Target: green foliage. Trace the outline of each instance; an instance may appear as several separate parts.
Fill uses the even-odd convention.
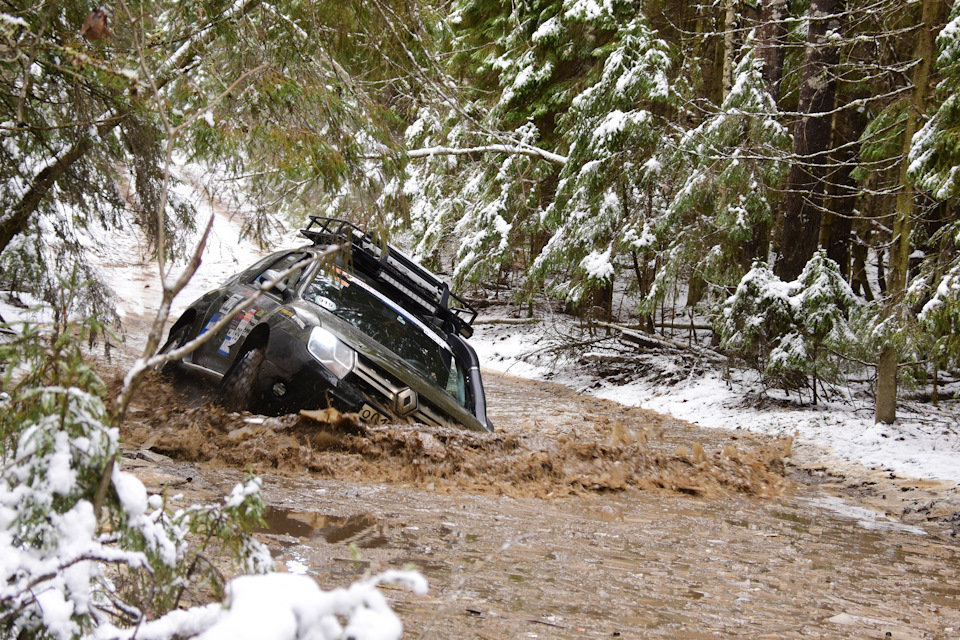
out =
[[[116,432],[108,433],[100,428],[107,415],[100,399],[106,390],[103,383],[86,362],[80,345],[102,332],[102,326],[94,320],[82,327],[67,321],[58,332],[43,331],[35,325],[26,325],[21,332],[0,343],[0,362],[4,362],[2,388],[5,405],[0,413],[0,434],[4,466],[15,465],[32,457],[31,464],[25,468],[26,476],[17,479],[30,488],[17,516],[24,542],[44,548],[50,545],[44,523],[47,508],[63,514],[80,499],[93,500],[101,475],[98,470],[116,450]],[[50,490],[58,481],[51,474],[64,471],[67,461],[84,459],[77,451],[71,452],[68,443],[78,438],[91,441],[87,453],[93,463],[76,469],[77,481],[73,486]]]
[[[96,321],[80,323],[66,320],[52,331],[29,325],[0,344],[0,362],[4,363],[0,403],[0,538],[0,633],[5,637],[78,638],[108,621],[120,628],[132,628],[176,608],[185,600],[196,601],[209,586],[218,594],[225,580],[219,568],[232,563],[251,573],[270,569],[269,553],[251,537],[251,528],[260,522],[264,506],[259,493],[259,479],[247,478],[222,505],[201,505],[174,510],[169,496],[149,496],[139,480],[120,469],[118,429],[111,427],[103,397],[107,389],[85,360],[82,345],[101,329]],[[65,307],[66,319],[73,310]]]
[[[156,239],[158,228],[156,213],[162,187],[162,145],[157,123],[138,97],[143,91],[135,53],[115,45],[129,39],[129,30],[114,24],[114,36],[87,44],[77,33],[91,7],[81,2],[7,3],[0,18],[0,40],[5,52],[0,65],[0,180],[6,187],[0,190],[0,205],[6,214],[0,249],[0,283],[7,288],[28,292],[49,300],[56,292],[60,278],[68,277],[75,266],[96,284],[86,291],[86,304],[101,313],[109,307],[107,292],[86,259],[85,248],[100,228],[128,225],[131,220],[145,229],[147,238]],[[170,205],[171,222],[167,230],[175,240],[194,212],[180,203]],[[129,180],[131,188],[126,199],[117,184]]]
[[[875,162],[893,159],[899,157],[901,150],[902,140],[909,104],[906,100],[899,100],[891,103],[871,120],[861,138],[861,154],[865,161]],[[862,170],[857,176],[864,175]]]
[[[637,220],[634,203],[648,200],[652,183],[640,184],[643,175],[655,170],[655,164],[646,165],[662,135],[661,118],[670,101],[667,76],[672,54],[628,2],[594,4],[558,0],[516,4],[469,0],[458,4],[449,21],[452,26],[453,71],[468,74],[479,89],[473,102],[445,114],[424,108],[407,138],[415,146],[481,147],[495,142],[521,150],[539,149],[568,156],[564,168],[521,153],[480,153],[469,159],[439,157],[410,167],[413,225],[420,240],[416,252],[422,256],[436,255],[442,243],[454,236],[459,240],[457,279],[481,282],[516,269],[533,278],[526,285],[529,291],[558,272],[564,275],[554,293],[574,301],[588,288],[610,280],[605,265],[616,256],[616,245],[642,236],[643,220]],[[626,230],[620,222],[625,216],[631,222]]]
[[[203,600],[208,589],[216,599],[224,596],[225,577],[221,569],[228,565],[245,573],[261,574],[273,569],[269,552],[252,538],[253,527],[263,524],[262,517],[265,506],[260,495],[261,480],[248,475],[222,504],[197,504],[181,507],[167,495],[147,497],[141,486],[134,484],[127,492],[120,490],[122,508],[113,513],[119,543],[125,550],[140,553],[146,558],[146,567],[130,563],[117,567],[119,593],[125,601],[136,606],[150,619],[177,609],[182,605]],[[131,480],[114,477],[113,482],[118,489]]]
[[[936,365],[940,368],[955,367],[960,365],[960,267],[955,266],[942,277],[937,285],[935,294],[926,302],[919,316],[922,326],[934,340],[932,350]]]
[[[788,286],[780,280],[765,263],[757,263],[742,279],[734,294],[724,303],[719,331],[722,337],[721,348],[730,350],[750,362],[760,371],[766,370],[771,360],[771,353],[777,346],[782,337],[792,332],[795,328]]]
[[[661,270],[653,297],[663,296],[675,281],[693,276],[721,286],[734,285],[753,259],[765,260],[769,229],[774,220],[774,212],[781,198],[779,191],[786,177],[788,165],[783,159],[791,145],[790,135],[776,117],[778,110],[763,80],[755,53],[756,43],[752,36],[747,41],[735,70],[732,88],[719,108],[680,138],[665,170],[669,176],[676,176],[678,183],[665,214],[656,221],[655,232],[665,241],[667,259]]]
[[[808,263],[796,281],[784,283],[762,262],[745,275],[734,294],[724,303],[719,331],[722,337],[721,346],[749,361],[762,373],[769,384],[788,389],[799,389],[809,384],[815,404],[818,396],[817,386],[820,381],[835,383],[841,381],[846,370],[844,356],[849,353],[856,339],[848,323],[851,312],[858,306],[858,301],[835,263],[827,258],[823,252],[818,252]]]
[[[544,224],[553,234],[534,263],[532,273],[539,280],[549,279],[555,273],[563,274],[560,282],[552,288],[555,295],[577,304],[588,291],[609,285],[616,276],[615,259],[622,250],[639,251],[643,249],[644,228],[652,215],[650,206],[660,173],[657,155],[663,151],[665,130],[662,116],[675,100],[670,85],[671,51],[642,18],[636,18],[616,31],[599,78],[573,99],[570,110],[560,118],[561,129],[571,149],[561,174],[556,196],[543,215]]]
[[[929,358],[935,367],[945,369],[960,365],[960,265],[957,258],[957,244],[960,237],[960,226],[956,222],[944,225],[931,239],[931,244],[938,249],[924,260],[907,293],[906,307],[915,312],[919,327],[908,327],[913,330],[903,333],[920,335],[920,343],[914,350]]]
[[[494,156],[489,163],[485,163],[482,174],[472,176],[463,195],[469,201],[483,203],[479,207],[465,210],[456,227],[460,240],[457,256],[458,262],[454,275],[456,282],[487,282],[497,279],[504,268],[510,269],[514,262],[523,260],[524,239],[537,231],[541,190],[545,176],[553,170],[526,156],[509,154]],[[517,132],[523,140],[535,140],[538,133],[534,125],[527,125]],[[541,185],[541,188],[531,187],[531,183]]]
[[[951,12],[951,20],[940,33],[936,43],[940,51],[937,61],[937,67],[943,77],[937,87],[935,95],[939,102],[931,118],[913,138],[910,153],[910,178],[922,189],[929,191],[936,199],[945,200],[960,194],[960,100],[957,95],[960,90],[960,2],[955,2]]]
[[[408,4],[383,0],[323,6],[296,1],[275,3],[193,0],[185,3],[151,0],[123,3],[112,8],[109,35],[89,43],[78,34],[91,5],[72,1],[46,3],[8,2],[0,16],[0,43],[4,50],[0,76],[0,205],[6,213],[0,232],[0,286],[44,298],[53,292],[65,266],[77,264],[89,280],[97,275],[86,259],[89,248],[106,230],[137,225],[153,248],[171,259],[184,255],[198,215],[191,204],[176,194],[177,176],[168,174],[168,158],[193,160],[232,176],[242,176],[260,215],[251,216],[251,229],[265,229],[265,215],[314,213],[321,206],[364,221],[403,202],[386,189],[400,167],[395,158],[402,113],[410,108],[410,69],[425,63],[426,32],[405,27],[422,19]],[[109,291],[100,284],[90,289],[92,305],[100,312],[109,307]]]
[[[480,0],[463,0],[456,5],[451,20],[457,34],[459,49],[466,52],[455,59],[459,62],[468,61],[481,78],[494,76],[501,92],[491,113],[502,128],[509,130],[532,120],[542,132],[549,146],[554,142],[552,132],[558,115],[564,112],[593,67],[607,56],[611,36],[635,14],[633,4],[624,0],[606,2],[591,11],[587,3],[572,0],[539,0],[521,4]]]

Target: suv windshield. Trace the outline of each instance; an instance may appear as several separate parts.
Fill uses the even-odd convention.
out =
[[[465,406],[466,402],[466,388],[464,374],[449,348],[437,334],[418,319],[378,291],[359,276],[348,274],[338,268],[335,273],[321,270],[304,291],[304,298],[343,319],[402,358],[428,380]]]

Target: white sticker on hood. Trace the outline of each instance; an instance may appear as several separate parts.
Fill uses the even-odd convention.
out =
[[[336,303],[326,297],[320,296],[314,297],[314,302],[323,308],[327,310],[332,312],[336,311],[337,307]]]

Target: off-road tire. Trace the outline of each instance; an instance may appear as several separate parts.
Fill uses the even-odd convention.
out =
[[[264,359],[265,347],[258,347],[250,350],[243,354],[234,364],[222,380],[214,402],[230,412],[238,412],[250,409],[259,376],[260,369]]]
[[[157,353],[158,355],[165,354],[181,346],[185,343],[190,327],[187,325],[183,325],[170,335],[168,339]],[[180,372],[179,360],[164,363],[157,366],[155,370],[162,376],[170,379]]]

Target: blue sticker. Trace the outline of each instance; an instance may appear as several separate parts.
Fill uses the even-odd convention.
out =
[[[222,316],[222,313],[217,312],[211,317],[200,332],[200,336],[206,332],[211,328],[219,321]]]

